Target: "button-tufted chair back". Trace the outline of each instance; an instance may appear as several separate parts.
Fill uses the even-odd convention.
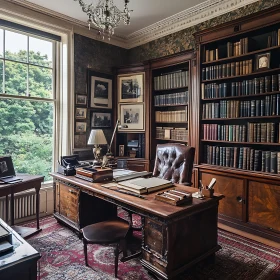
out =
[[[153,176],[165,179],[170,180],[174,183],[178,183],[187,185],[191,185],[192,171],[194,158],[195,148],[176,143],[170,143],[166,144],[161,144],[157,145],[156,158],[154,167]]]

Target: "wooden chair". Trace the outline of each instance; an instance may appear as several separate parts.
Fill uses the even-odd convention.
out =
[[[119,254],[123,251],[123,258],[127,257],[126,244],[126,236],[130,228],[130,223],[118,217],[111,220],[100,222],[93,224],[87,226],[81,229],[84,247],[85,263],[88,267],[87,248],[87,244],[116,244],[116,247],[114,251],[115,259],[115,276],[117,279],[118,266],[118,262]]]

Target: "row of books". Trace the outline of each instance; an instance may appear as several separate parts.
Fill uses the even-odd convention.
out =
[[[158,122],[187,122],[188,120],[187,111],[187,107],[185,110],[171,111],[156,111],[155,114],[155,121]]]
[[[188,100],[188,91],[183,91],[185,92],[171,93],[173,94],[158,95],[154,96],[154,105],[157,106],[176,105],[187,104]]]
[[[231,77],[242,75],[251,74],[253,71],[252,62],[253,64],[252,59],[250,60],[240,61],[217,65],[211,66],[206,67],[202,69],[202,80],[209,80],[222,78]]]
[[[161,139],[168,139],[180,141],[188,141],[188,129],[186,128],[182,128],[164,127],[156,127],[156,138]]]
[[[276,151],[266,151],[258,150],[247,147],[228,147],[212,146],[208,145],[204,147],[206,148],[205,154],[206,156],[205,160],[207,164],[217,165],[242,169],[246,170],[259,171],[271,173],[276,173],[280,174],[280,152]]]
[[[280,91],[280,74],[276,75],[261,77],[255,78],[251,80],[246,80],[238,82],[224,83],[219,84],[215,83],[206,84],[202,83],[201,86],[202,98],[215,98],[233,96],[243,96],[256,94],[267,93],[276,91]]]
[[[270,35],[268,37],[267,43],[267,47],[269,47],[280,46],[280,29],[277,30],[279,31],[272,31]]]
[[[227,56],[229,57],[236,56],[248,53],[248,37],[240,39],[240,41],[232,43],[233,42],[228,42],[227,45]]]
[[[211,50],[206,50],[205,53],[205,62],[209,62],[214,61],[219,59],[218,50],[218,48]]]
[[[188,85],[188,71],[180,71],[176,72],[170,73],[167,74],[155,77],[154,78],[154,89],[157,90],[162,90],[180,88],[189,86]]]
[[[210,103],[203,104],[203,108],[202,117],[203,119],[220,118],[229,118],[248,117],[269,116],[280,115],[280,94],[274,95],[265,96],[265,98],[254,100],[243,101],[237,100],[221,100],[220,102]]]
[[[273,123],[248,123],[245,125],[231,125],[209,124],[203,124],[203,140],[219,140],[223,141],[244,142],[248,142],[271,143],[280,143],[280,139],[279,134],[280,130],[279,128],[279,124]],[[276,129],[278,129],[278,135],[276,135]]]

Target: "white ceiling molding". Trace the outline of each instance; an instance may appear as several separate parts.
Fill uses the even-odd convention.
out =
[[[106,40],[103,42],[128,49],[136,47],[187,28],[224,14],[258,1],[259,0],[208,0],[204,2],[174,15],[131,34],[125,37],[119,36],[115,34],[110,41]],[[93,39],[102,41],[104,40],[98,38],[96,29],[89,31],[86,23],[82,21],[73,18],[32,3],[25,0],[5,0],[7,1],[46,15],[48,15],[65,21],[73,25],[73,31]]]
[[[172,16],[140,30],[131,34],[126,37],[128,44],[128,48],[133,48],[144,44],[187,28],[198,24],[221,15],[232,11],[247,5],[259,1],[257,0],[209,0],[190,8],[185,10]]]

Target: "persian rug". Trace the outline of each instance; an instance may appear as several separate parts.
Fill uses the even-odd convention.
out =
[[[47,280],[69,280],[73,279],[78,280],[109,280],[114,279],[114,258],[113,247],[97,245],[88,245],[88,255],[90,268],[85,266],[83,248],[83,243],[73,231],[60,224],[52,217],[47,217],[40,220],[42,231],[27,240],[32,246],[40,252],[42,256],[39,262],[39,274],[38,279]],[[221,280],[272,280],[280,279],[280,250],[222,230],[218,230],[218,241],[222,248],[216,254],[216,264],[200,263],[176,278],[179,280],[212,280],[216,279]],[[139,257],[123,263],[119,262],[118,278],[124,280],[155,280],[141,265]],[[25,226],[36,226],[35,222],[25,223]]]

